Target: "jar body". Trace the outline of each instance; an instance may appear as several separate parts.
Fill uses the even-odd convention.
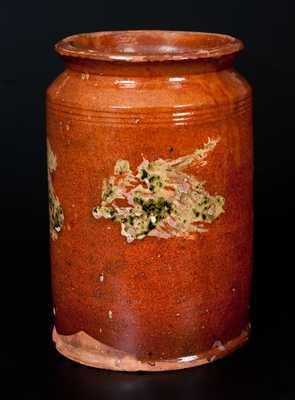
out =
[[[47,100],[50,197],[52,282],[55,317],[54,339],[59,351],[74,360],[92,366],[122,370],[158,370],[183,368],[204,363],[223,356],[246,342],[248,331],[248,316],[252,261],[252,133],[251,90],[243,78],[231,67],[219,70],[186,74],[170,67],[169,74],[153,74],[153,64],[141,67],[141,73],[123,75],[118,70],[105,75],[68,67],[49,88]],[[138,211],[131,222],[124,213],[131,208]],[[142,217],[144,212],[142,228],[130,225]],[[171,199],[174,192],[176,202],[170,207],[165,194]],[[152,162],[156,163],[156,173],[152,174]],[[187,210],[194,207],[193,215]]]

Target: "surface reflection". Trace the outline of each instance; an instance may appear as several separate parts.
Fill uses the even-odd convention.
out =
[[[50,395],[49,398],[58,399],[120,399],[153,400],[169,398],[174,399],[244,399],[258,395],[259,388],[263,388],[259,372],[260,365],[258,358],[253,362],[258,350],[254,342],[251,340],[246,346],[224,359],[205,366],[180,371],[160,373],[131,373],[97,370],[74,363],[61,356],[53,349],[50,363],[50,379],[48,391]]]

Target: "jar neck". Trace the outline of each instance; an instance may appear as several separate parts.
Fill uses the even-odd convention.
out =
[[[204,59],[177,61],[143,62],[106,61],[77,58],[68,56],[63,57],[65,64],[68,69],[83,73],[96,74],[102,76],[131,77],[143,77],[166,76],[189,75],[201,74],[219,71],[225,69],[232,68],[235,60],[235,54],[230,54],[219,57]]]

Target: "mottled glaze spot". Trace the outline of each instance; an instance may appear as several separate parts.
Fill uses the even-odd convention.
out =
[[[58,235],[61,231],[63,227],[64,221],[64,216],[63,211],[58,198],[55,192],[52,181],[52,174],[56,169],[57,165],[57,161],[56,157],[53,152],[50,145],[49,140],[47,140],[48,164],[48,181],[49,203],[49,215],[50,235],[53,240],[57,239]]]
[[[102,203],[93,209],[93,216],[97,219],[103,218],[121,222],[121,234],[126,237],[128,242],[148,236],[153,236],[166,239],[174,237],[189,236],[197,232],[204,232],[203,223],[210,224],[224,212],[224,198],[218,195],[212,196],[205,190],[204,183],[195,177],[184,172],[185,168],[192,165],[199,167],[206,165],[207,154],[215,148],[218,140],[209,138],[207,143],[200,149],[196,149],[192,154],[174,159],[160,159],[153,161],[144,160],[137,168],[136,175],[131,171],[128,160],[117,160],[114,169],[114,175],[103,181],[102,196]],[[115,202],[120,199],[127,200],[128,206],[120,208]]]

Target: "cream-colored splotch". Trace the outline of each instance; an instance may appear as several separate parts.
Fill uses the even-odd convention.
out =
[[[121,234],[126,237],[129,243],[137,239],[142,239],[148,236],[153,236],[166,239],[174,237],[180,237],[193,238],[196,232],[202,232],[206,230],[205,225],[214,222],[224,211],[224,198],[218,195],[212,196],[205,189],[205,183],[193,175],[188,174],[184,171],[189,166],[201,167],[207,164],[207,154],[212,151],[218,143],[218,139],[209,139],[202,148],[196,150],[191,154],[174,159],[160,159],[153,161],[144,160],[137,168],[136,175],[131,171],[128,160],[117,160],[114,169],[114,175],[104,180],[102,187],[102,199],[100,204],[93,209],[93,216],[98,219],[103,218],[121,222]],[[128,206],[123,207],[116,204],[117,199],[127,200]]]
[[[55,192],[52,181],[52,175],[57,167],[57,160],[55,155],[52,150],[49,140],[47,140],[47,152],[48,174],[48,181],[49,203],[49,217],[50,235],[53,240],[57,239],[58,235],[61,231],[63,227],[64,221],[64,214],[58,197]]]

